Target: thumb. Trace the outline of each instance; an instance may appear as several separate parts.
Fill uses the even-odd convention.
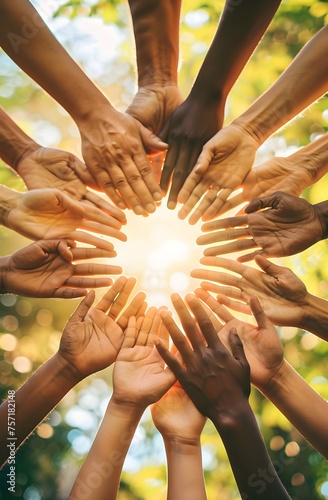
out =
[[[243,345],[241,340],[237,333],[237,331],[235,327],[234,327],[229,330],[229,342],[232,354],[235,359],[240,362],[241,365],[246,365],[248,364],[244,351]]]
[[[272,324],[271,323],[265,314],[263,309],[257,297],[255,296],[251,296],[249,304],[251,309],[258,326],[259,329],[265,329],[269,328]]]
[[[141,139],[146,150],[148,154],[152,154],[156,151],[164,151],[168,149],[168,144],[164,142],[157,136],[151,131],[145,127],[139,122],[138,121],[139,130]]]
[[[264,197],[254,198],[245,208],[245,213],[250,213],[258,211],[268,207],[272,208],[276,208],[281,198],[281,194],[274,193],[274,194],[269,195]]]
[[[198,174],[201,175],[205,173],[209,166],[215,154],[214,146],[210,146],[210,141],[204,145],[202,151],[199,156],[194,167],[193,172]]]
[[[256,264],[267,274],[272,277],[276,278],[281,272],[284,268],[273,263],[267,260],[267,259],[260,255],[256,255],[254,261],[255,259]]]
[[[76,309],[71,316],[69,320],[69,322],[82,322],[85,318],[91,307],[95,299],[95,291],[91,290],[86,296]]]
[[[85,208],[80,202],[75,200],[71,198],[67,195],[63,193],[59,190],[56,190],[56,196],[58,200],[58,204],[62,206],[63,208],[64,209],[69,211],[74,215],[82,217],[85,213]]]

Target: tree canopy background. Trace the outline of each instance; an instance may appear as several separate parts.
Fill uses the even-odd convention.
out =
[[[16,497],[28,500],[53,500],[66,498],[77,471],[93,439],[111,393],[111,369],[90,377],[71,391],[19,451],[16,466]],[[124,111],[132,100],[136,87],[135,50],[130,18],[126,0],[74,0],[68,1],[48,0],[33,2],[60,41],[117,108]],[[78,301],[28,299],[4,294],[0,299],[0,396],[5,399],[8,388],[18,388],[34,370],[56,351],[63,327]],[[241,113],[264,91],[273,83],[302,47],[328,21],[328,1],[284,0],[268,30],[231,92],[227,103],[225,122],[229,122]],[[328,499],[328,463],[299,435],[285,418],[258,391],[252,390],[251,400],[273,461],[292,497],[297,500]],[[0,53],[1,68],[0,81],[0,104],[24,130],[42,145],[66,149],[81,157],[78,131],[73,121],[62,108],[47,95],[4,54]],[[119,496],[119,500],[165,498],[165,456],[161,439],[146,411],[126,459]],[[181,21],[181,57],[179,82],[186,97],[213,37],[224,4],[223,0],[213,1],[188,0],[183,2]],[[281,328],[280,332],[285,346],[285,356],[298,372],[324,397],[328,397],[327,376],[327,344],[308,333],[294,328]],[[328,99],[322,98],[281,131],[266,141],[259,151],[257,163],[271,156],[287,156],[328,130]],[[202,437],[204,470],[209,500],[238,498],[238,493],[222,443],[212,425],[208,422]],[[328,289],[327,242],[320,242],[308,250],[284,261],[306,284],[311,293],[327,299]],[[2,254],[7,255],[30,241],[1,227]],[[326,177],[303,194],[312,204],[327,199],[328,185]],[[2,163],[0,169],[1,183],[18,190],[25,190],[24,182]],[[0,474],[0,498],[8,498],[5,467]]]

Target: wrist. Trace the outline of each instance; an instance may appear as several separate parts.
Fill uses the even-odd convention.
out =
[[[129,402],[125,402],[121,400],[116,400],[114,392],[108,405],[107,411],[110,411],[111,415],[117,418],[122,419],[125,421],[127,420],[131,422],[136,422],[138,423],[142,416],[145,410],[145,408]]]
[[[288,379],[287,375],[290,368],[290,366],[284,357],[279,367],[272,375],[268,382],[261,384],[256,385],[257,389],[265,396],[269,399],[274,398],[281,390]]]
[[[114,120],[116,115],[120,114],[110,103],[103,94],[99,90],[99,94],[94,101],[88,100],[88,102],[93,102],[93,105],[82,109],[75,113],[70,113],[73,119],[79,128],[85,126],[89,129],[91,133],[98,130],[101,125],[104,115],[108,120],[108,116],[109,117]],[[97,134],[93,134],[97,137]]]
[[[318,336],[324,340],[328,342],[328,321],[327,304],[327,300],[321,298],[308,293],[308,302],[302,323],[299,327]]]
[[[255,419],[254,414],[251,408],[247,399],[243,399],[236,404],[227,409],[216,411],[214,407],[212,416],[209,416],[219,433],[221,437],[226,436],[237,433],[242,429],[246,429],[245,422],[251,419]]]
[[[196,453],[198,449],[201,445],[200,440],[200,436],[188,437],[181,436],[171,434],[163,435],[162,436],[166,449],[171,451],[175,453],[179,453],[184,455],[186,454],[190,454],[194,452]]]
[[[74,364],[70,362],[62,355],[59,350],[53,357],[55,361],[58,368],[58,372],[59,376],[65,379],[73,387],[85,378],[74,365]]]
[[[323,202],[312,205],[320,222],[322,229],[322,236],[321,240],[324,239],[328,238],[328,201]]]
[[[6,227],[9,227],[8,218],[11,210],[17,206],[22,195],[23,194],[19,192],[1,185],[0,186],[0,224]]]
[[[12,256],[2,256],[4,257],[0,257],[0,294],[2,294],[11,293],[9,287],[10,279],[8,279],[8,275],[10,268],[10,257]]]

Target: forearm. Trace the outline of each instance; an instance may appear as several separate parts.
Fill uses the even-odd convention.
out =
[[[315,296],[311,294],[308,294],[309,301],[301,324],[296,326],[312,333],[316,335],[326,341],[328,341],[328,325],[327,300]]]
[[[327,426],[328,408],[328,404],[317,392],[313,390],[297,372],[285,361],[281,368],[268,387],[259,387],[259,389],[286,417],[304,437],[313,446],[326,458],[328,458],[328,431]]]
[[[34,151],[41,146],[23,132],[0,107],[0,156],[4,162],[17,171],[17,165],[22,158]]]
[[[307,43],[280,77],[252,106],[236,119],[232,123],[242,127],[262,144],[264,140],[276,131],[326,92],[328,88],[328,66],[326,52],[328,41],[328,26],[325,26]]]
[[[220,435],[223,442],[242,498],[273,500],[280,500],[291,499],[279,479],[269,456],[262,436],[260,432],[254,415],[248,403],[244,403],[239,409],[236,409],[236,415],[231,419],[216,418],[212,419]]]
[[[226,2],[215,36],[197,77],[191,93],[201,99],[209,99],[220,102],[225,99],[267,28],[279,5],[282,0],[276,0],[269,2],[265,0],[248,0],[239,2]]]
[[[1,0],[0,5],[0,42],[3,49],[16,63],[22,69],[66,109],[75,121],[83,120],[92,112],[92,108],[98,108],[104,105],[109,105],[107,100],[72,59],[51,32],[32,5],[28,0]]]
[[[203,471],[200,440],[198,439],[192,442],[181,442],[181,440],[172,438],[168,439],[164,438],[167,460],[168,481],[167,496],[167,500],[174,500],[178,498],[181,500],[198,500],[207,499],[206,494]]]
[[[18,448],[36,427],[60,401],[79,380],[65,363],[59,359],[58,355],[55,355],[40,367],[24,385],[13,394],[11,392],[8,401],[3,402],[0,408],[0,463],[2,464],[7,460],[11,450],[17,450]],[[10,444],[11,448],[7,445]]]
[[[95,440],[77,477],[70,494],[70,500],[79,500],[82,496],[86,500],[116,500],[123,464],[132,439],[143,412],[143,410],[131,406],[117,405],[112,399],[109,404]],[[90,479],[96,472],[101,479],[91,488],[89,487]]]
[[[7,186],[0,185],[0,224],[4,226],[8,227],[8,216],[12,208],[18,205],[19,200],[22,195],[22,193],[6,187]]]
[[[135,39],[138,75],[138,83],[139,87],[144,87],[148,85],[177,84],[177,71],[179,56],[179,33],[181,0],[129,0],[130,9],[132,18]]]
[[[310,180],[310,185],[314,184],[324,176],[328,171],[328,133],[327,133],[300,149],[289,157],[297,169],[300,167],[307,172]]]

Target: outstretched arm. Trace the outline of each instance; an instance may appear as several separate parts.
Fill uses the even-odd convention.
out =
[[[7,428],[12,422],[10,408],[15,407],[15,426],[14,433],[16,438],[13,449],[17,449],[35,428],[59,402],[68,391],[85,377],[112,364],[115,360],[123,339],[123,329],[126,325],[125,319],[121,327],[119,318],[136,281],[122,277],[111,288],[94,308],[90,309],[95,297],[94,291],[90,292],[78,307],[69,320],[64,330],[58,352],[38,369],[24,385],[19,389],[10,393],[11,398],[0,405],[0,465],[6,461],[10,450],[7,446]],[[126,310],[125,314],[130,314],[128,310],[135,315],[143,311],[144,295],[138,295]]]
[[[167,119],[183,100],[177,82],[178,78],[177,71],[179,59],[179,33],[181,0],[129,0],[129,4],[132,18],[136,48],[136,57],[138,76],[138,91],[127,111],[131,115],[156,134],[158,134]]]
[[[189,293],[186,297],[186,301],[197,322],[194,321],[182,299],[174,293],[172,300],[190,343],[186,339],[170,316],[164,312],[160,314],[183,360],[183,364],[161,344],[157,344],[158,350],[200,412],[210,418],[219,432],[227,452],[242,498],[264,498],[268,500],[286,499],[290,498],[279,479],[268,454],[254,415],[248,401],[250,391],[249,366],[245,356],[242,344],[234,328],[229,330],[229,342],[232,354],[223,345],[208,315],[197,298]],[[256,480],[261,470],[265,471],[270,479],[265,489],[259,488]]]
[[[256,321],[257,326],[233,318],[227,321],[219,333],[220,339],[227,345],[230,328],[235,328],[243,343],[245,354],[250,366],[251,381],[286,417],[304,437],[314,447],[327,459],[328,453],[328,433],[326,424],[328,408],[328,403],[316,392],[306,382],[288,363],[283,356],[283,347],[277,332],[265,314],[257,298],[253,295],[250,300],[250,307]],[[222,317],[223,306],[216,301],[213,297],[203,290],[198,290],[197,295],[218,317]]]
[[[161,328],[160,321],[156,308],[150,308],[144,317],[137,321],[132,316],[129,321],[121,348],[117,356],[113,374],[113,394],[94,442],[76,479],[69,497],[72,500],[79,500],[83,491],[83,498],[95,500],[116,500],[121,473],[124,461],[137,426],[144,411],[148,405],[158,400],[169,388],[175,381],[173,374],[169,370],[164,368],[164,364],[154,347],[154,341],[160,334],[167,346],[168,340],[167,332]],[[95,463],[102,480],[90,488],[89,478],[94,472]]]
[[[28,0],[18,0],[14,3],[9,0],[5,0],[0,3],[0,45],[11,58],[58,102],[63,106],[76,122],[81,135],[83,156],[92,176],[117,206],[123,209],[132,208],[137,215],[155,211],[155,202],[161,199],[161,191],[151,171],[144,148],[158,150],[165,150],[167,146],[136,120],[130,116],[114,109],[106,98],[77,65],[56,39]],[[63,68],[65,68],[65,77],[63,77]]]
[[[233,3],[226,1],[215,36],[190,93],[185,102],[174,112],[161,133],[161,137],[170,145],[164,165],[161,181],[161,187],[166,193],[173,173],[172,183],[168,200],[168,208],[175,209],[179,192],[195,164],[204,144],[222,127],[226,99],[232,87],[267,28],[281,1],[277,0],[270,2],[263,0],[247,0]]]
[[[204,145],[202,152],[197,161],[197,165],[186,181],[179,195],[179,201],[185,205],[180,211],[180,217],[185,218],[194,207],[198,200],[203,199],[190,218],[190,223],[196,223],[201,217],[203,221],[210,220],[217,216],[220,212],[227,199],[233,191],[241,186],[253,163],[256,151],[267,138],[326,92],[328,88],[328,64],[325,56],[328,39],[328,26],[325,26],[306,44],[286,70],[270,88],[246,111]]]
[[[205,249],[204,254],[210,256],[239,251],[251,250],[251,252],[237,258],[241,263],[251,260],[257,255],[262,255],[266,257],[282,257],[296,254],[308,248],[323,239],[327,238],[328,232],[328,201],[323,202],[312,205],[304,199],[281,192],[278,192],[268,196],[252,200],[245,210],[247,215],[228,218],[207,223],[202,226],[202,230],[210,233],[198,238],[197,243],[201,245],[234,240],[230,243],[211,247]]]

